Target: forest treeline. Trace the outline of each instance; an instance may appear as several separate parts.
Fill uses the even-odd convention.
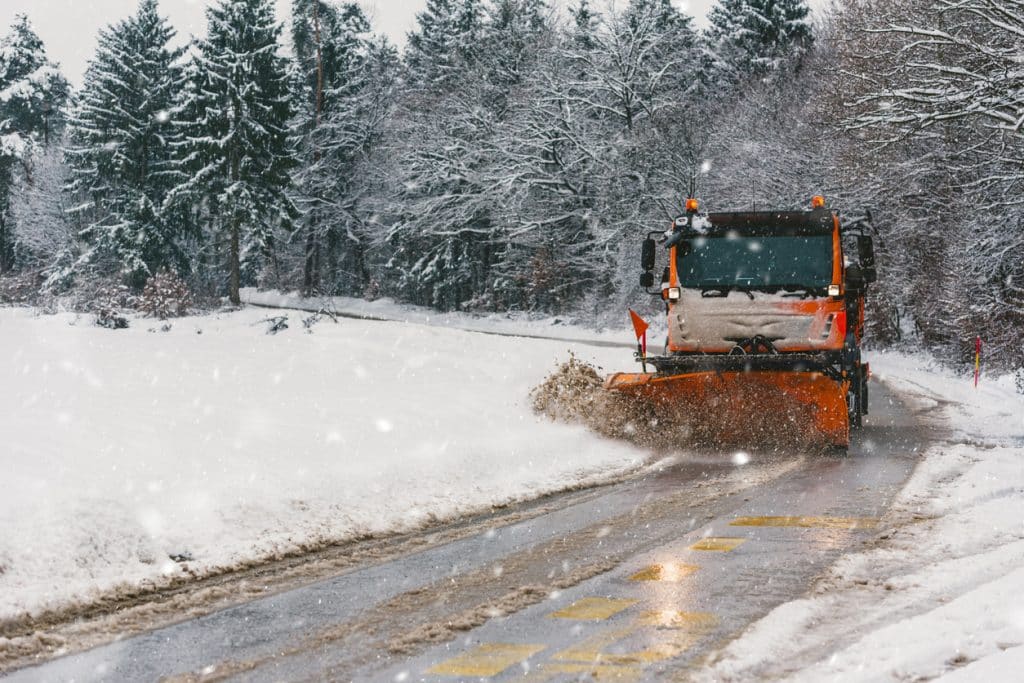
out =
[[[135,14],[102,30],[81,87],[71,88],[25,16],[18,16],[0,47],[0,281],[8,299],[90,292],[101,282],[117,281],[137,291],[165,269],[180,275],[196,296],[238,298],[238,288],[255,285],[322,294],[382,296],[442,309],[571,313],[602,323],[645,301],[636,286],[638,244],[647,232],[665,227],[692,192],[711,211],[755,207],[804,208],[816,193],[848,217],[871,212],[878,235],[881,279],[871,294],[869,318],[873,340],[919,342],[947,361],[966,361],[979,334],[1000,369],[1024,368],[1024,63],[1024,6],[1013,0],[850,0],[812,16],[803,0],[718,0],[702,30],[669,0],[555,3],[543,0],[429,0],[402,50],[377,34],[357,2],[294,0],[290,17],[274,17],[272,0],[214,0],[207,11],[207,33],[188,42],[176,36],[154,0],[141,0]]]

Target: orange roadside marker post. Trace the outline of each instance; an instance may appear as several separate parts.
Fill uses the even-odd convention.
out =
[[[976,339],[975,372],[974,385],[976,389],[979,385],[980,373],[980,361],[982,349],[982,340],[980,336],[977,336]]]

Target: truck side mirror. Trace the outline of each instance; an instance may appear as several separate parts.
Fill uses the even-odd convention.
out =
[[[875,267],[875,256],[874,252],[873,241],[870,236],[861,235],[857,237],[859,260],[861,267],[866,269]]]
[[[642,245],[641,266],[642,271],[646,273],[654,270],[656,259],[656,240],[649,238],[644,240]]]
[[[876,262],[872,238],[870,236],[862,235],[857,237],[860,271],[861,269],[864,282],[869,284],[877,281],[877,277]]]
[[[653,287],[654,283],[654,274],[651,272],[644,272],[640,277],[640,284],[641,288],[646,289]]]

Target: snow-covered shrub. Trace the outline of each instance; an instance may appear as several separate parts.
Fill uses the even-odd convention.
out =
[[[86,307],[96,315],[95,323],[99,326],[111,329],[124,329],[130,326],[124,311],[138,309],[139,299],[130,288],[122,284],[112,283],[101,286],[97,289],[93,299]]]
[[[39,272],[27,272],[0,278],[0,303],[33,304],[38,302],[43,278]]]
[[[141,304],[141,308],[147,315],[164,320],[174,317],[186,316],[193,303],[192,295],[186,282],[175,272],[165,269],[149,278],[143,292]]]

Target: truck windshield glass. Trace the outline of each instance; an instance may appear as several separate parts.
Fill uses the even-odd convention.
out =
[[[678,251],[678,270],[681,286],[685,288],[704,289],[726,288],[747,289],[805,288],[813,290],[826,289],[832,282],[833,258],[833,244],[831,235],[805,236],[750,237],[733,235],[700,237],[684,241]]]

